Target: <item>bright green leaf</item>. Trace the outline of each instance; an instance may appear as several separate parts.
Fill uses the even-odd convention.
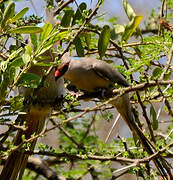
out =
[[[29,9],[30,8],[26,7],[19,12],[13,17],[10,19],[9,20],[8,24],[14,23],[15,22],[24,16]]]
[[[67,33],[69,32],[65,31],[64,31],[60,33],[59,32],[55,32],[55,33],[49,35],[40,46],[40,48],[39,46],[36,52],[36,57],[40,56],[42,54],[48,50],[57,42],[61,40],[66,37],[67,37]]]
[[[20,48],[12,53],[13,54],[10,54],[7,60],[8,61],[12,60],[13,59],[18,56],[18,54],[24,49],[22,47]]]
[[[49,36],[52,30],[52,24],[51,23],[47,23],[43,26],[42,31],[40,34],[39,38],[39,42],[41,42]]]
[[[126,13],[130,21],[136,16],[136,14],[130,4],[125,0],[123,0],[123,6]]]
[[[26,51],[30,57],[32,54],[32,50],[30,45],[28,44],[26,47],[25,45]]]
[[[37,47],[37,35],[35,34],[30,34],[31,44],[32,42],[34,53],[36,51]]]
[[[34,26],[23,26],[19,27],[13,28],[9,30],[10,33],[25,34],[39,33],[42,32],[42,28]]]
[[[125,30],[125,27],[123,25],[117,24],[115,26],[114,24],[114,29],[116,34],[123,34]]]
[[[107,25],[104,26],[99,38],[98,45],[98,49],[101,60],[103,56],[104,56],[108,46],[111,34],[110,31],[110,27]]]
[[[82,45],[81,39],[78,37],[77,36],[74,40],[74,42],[77,54],[79,57],[83,57],[84,55],[84,49]]]
[[[17,58],[9,64],[10,66],[19,67],[24,66],[24,63],[22,58],[20,57],[18,58]]]
[[[131,36],[138,26],[141,21],[143,17],[144,16],[139,15],[137,16],[135,16],[131,21],[125,28],[125,31],[122,37],[122,41],[123,39],[126,43],[128,41]]]

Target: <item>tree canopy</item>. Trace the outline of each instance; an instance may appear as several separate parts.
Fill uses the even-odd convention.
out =
[[[162,0],[158,11],[152,10],[150,17],[143,22],[143,15],[137,13],[127,0],[122,0],[124,11],[130,21],[125,24],[117,24],[118,17],[114,17],[104,20],[105,14],[97,13],[105,0],[98,0],[94,8],[87,7],[85,2],[80,3],[76,0],[47,0],[45,10],[48,10],[54,19],[50,22],[43,17],[39,17],[35,14],[28,15],[28,6],[19,11],[15,7],[17,1],[0,1],[0,123],[2,130],[0,134],[0,160],[2,168],[7,158],[12,151],[23,151],[27,154],[34,155],[29,158],[23,179],[81,179],[87,176],[91,179],[117,179],[125,174],[132,174],[143,179],[152,179],[161,178],[158,169],[151,160],[156,157],[161,157],[168,176],[162,179],[171,179],[172,167],[172,153],[171,148],[173,144],[172,124],[173,113],[172,106],[173,96],[172,62],[173,50],[173,27],[172,23],[173,9],[173,2],[169,0]],[[32,137],[28,139],[23,135],[21,144],[15,146],[13,141],[17,131],[25,131],[27,127],[16,119],[17,115],[24,114],[24,103],[26,99],[20,94],[13,93],[18,87],[33,88],[35,92],[41,88],[50,86],[45,79],[59,64],[62,56],[67,52],[77,57],[94,57],[110,64],[124,75],[131,86],[126,88],[118,87],[116,83],[113,91],[105,94],[105,98],[99,94],[90,94],[77,90],[70,86],[68,81],[64,81],[67,92],[65,96],[57,101],[53,106],[54,110],[42,131],[38,134],[33,133]],[[131,101],[136,122],[138,126],[143,132],[154,151],[154,155],[148,155],[136,135],[121,137],[116,122],[119,117],[113,107],[109,104],[110,100],[129,92],[131,93]],[[28,148],[34,139],[44,139],[52,130],[57,139],[56,149],[39,141],[31,153]],[[47,67],[43,77],[27,72],[33,66]],[[45,62],[47,50],[57,55],[53,62]],[[109,140],[109,136],[114,128],[115,134]],[[112,124],[113,128],[106,128],[108,122]],[[104,139],[99,135],[104,133]],[[73,91],[80,94],[75,96]],[[58,48],[52,48],[56,44]]]

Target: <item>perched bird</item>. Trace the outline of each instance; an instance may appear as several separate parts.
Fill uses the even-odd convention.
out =
[[[35,102],[30,104],[31,105],[25,109],[27,109],[26,114],[21,115],[17,116],[21,123],[21,124],[25,122],[26,131],[19,130],[18,131],[13,143],[15,146],[19,146],[23,141],[22,137],[25,137],[25,139],[30,139],[34,135],[38,135],[42,131],[45,124],[45,120],[50,116],[52,109],[52,105],[57,98],[64,96],[65,89],[64,88],[64,81],[62,77],[57,81],[55,81],[54,73],[52,70],[46,78],[45,81],[49,85],[46,87],[41,87],[35,92],[33,88],[29,88],[19,87],[19,93],[24,95],[25,99],[31,98],[35,98]],[[7,159],[0,175],[0,179],[5,180],[21,180],[26,166],[29,154],[25,154],[25,150],[26,146],[16,151],[12,151],[9,155]],[[44,72],[48,70],[48,67],[35,66],[33,64],[30,69],[26,73],[32,73],[38,75],[42,79]],[[44,54],[48,58],[43,62],[54,62],[56,55],[51,53],[48,49]],[[30,143],[30,146],[28,146],[28,150],[32,152],[34,150],[37,139],[36,139]],[[58,43],[53,47],[56,49]]]
[[[93,92],[97,89],[99,88],[107,89],[114,85],[116,83],[124,87],[128,87],[130,85],[129,84],[126,80],[123,75],[119,73],[116,69],[112,68],[112,66],[103,61],[92,58],[83,58],[70,57],[67,53],[62,57],[60,66],[59,66],[55,72],[55,78],[56,80],[63,76],[64,78],[68,80],[74,85],[78,88],[89,92]],[[111,102],[115,107],[121,115],[129,127],[132,131],[132,132],[136,134],[146,150],[150,155],[154,153],[153,149],[150,145],[148,141],[143,133],[139,128],[136,123],[132,112],[132,108],[130,103],[129,94],[127,93],[122,96],[121,96],[117,99],[115,101]],[[159,170],[162,176],[166,177],[166,173],[159,159],[154,159],[155,164]]]
[[[29,108],[27,108],[26,114],[19,115],[18,118],[19,120],[20,118],[20,122],[25,122],[26,131],[19,130],[14,140],[14,145],[17,146],[21,144],[23,140],[22,141],[22,136],[24,136],[26,140],[27,139],[31,138],[33,134],[37,135],[38,134],[42,131],[45,124],[45,120],[50,116],[52,109],[52,108],[51,104],[55,102],[55,101],[59,96],[59,98],[64,95],[64,82],[62,78],[55,82],[54,73],[55,72],[51,72],[46,78],[46,82],[49,83],[49,86],[40,88],[35,94],[36,100],[35,104],[31,104]],[[0,179],[7,180],[14,180],[18,179],[18,180],[22,179],[22,176],[27,163],[28,157],[29,155],[24,153],[24,148],[21,149],[23,150],[16,151],[12,151],[8,157],[6,161],[2,171],[0,175]],[[30,71],[27,72],[36,74],[41,77],[43,76],[43,70],[46,70],[45,67],[36,66],[32,66],[29,70]],[[25,98],[32,97],[34,90],[35,89],[29,88],[25,88],[21,87],[19,90],[20,94],[23,94]],[[35,147],[36,142],[36,138],[34,141],[32,141],[30,145],[28,150],[33,151]],[[52,61],[54,60],[52,59],[47,59],[47,62]],[[47,56],[49,53],[51,52],[47,52]]]

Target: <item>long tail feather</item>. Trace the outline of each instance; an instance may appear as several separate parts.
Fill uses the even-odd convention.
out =
[[[145,149],[148,153],[150,155],[154,154],[154,151],[147,139],[140,128],[137,125],[134,119],[133,113],[132,112],[131,105],[129,100],[129,96],[130,95],[126,94],[124,95],[114,102],[111,103],[116,107],[116,108],[126,122],[130,129],[131,129],[133,133],[135,133],[138,138],[142,144]],[[168,179],[168,175],[164,167],[161,159],[157,157],[158,158],[154,158],[153,161],[159,171],[159,172],[163,178]]]
[[[22,141],[22,135],[25,135],[25,138],[28,139],[34,134],[39,134],[42,130],[44,126],[45,122],[45,119],[49,116],[50,112],[51,109],[48,107],[37,107],[33,106],[29,109],[31,110],[24,116],[22,115],[26,124],[27,130],[24,132],[19,131],[16,136],[15,140],[14,141],[14,145],[19,145]],[[14,180],[23,178],[19,175],[22,174],[26,166],[28,158],[29,155],[25,154],[24,153],[24,149],[20,149],[20,150],[12,152],[8,157],[0,176],[0,179],[7,180]],[[31,152],[34,148],[36,143],[36,140],[31,143],[29,148]]]

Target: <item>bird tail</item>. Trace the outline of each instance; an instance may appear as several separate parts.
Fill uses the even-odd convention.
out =
[[[18,115],[23,117],[17,117],[23,119],[25,123],[26,129],[24,132],[20,130],[18,132],[14,141],[14,145],[17,146],[21,144],[23,136],[26,138],[24,139],[28,139],[32,137],[32,135],[36,135],[40,133],[42,130],[44,126],[46,118],[49,116],[51,109],[50,107],[40,107],[32,106],[29,111],[26,115]],[[0,179],[7,180],[14,180],[18,179],[18,180],[22,179],[22,175],[26,166],[28,158],[29,155],[24,153],[25,148],[23,147],[19,149],[11,152],[6,161],[0,176]],[[32,141],[29,147],[29,151],[33,151],[37,140],[33,140],[35,141]]]
[[[155,154],[154,153],[155,150],[152,147],[149,141],[145,136],[141,129],[138,127],[136,123],[132,112],[132,108],[130,103],[129,96],[130,95],[126,94],[116,100],[115,102],[113,101],[112,103],[116,108],[131,130],[138,138],[149,155]],[[165,170],[166,168],[163,167],[163,160],[157,157],[158,158],[154,158],[153,161],[158,170],[160,174],[163,178],[168,179],[167,174]]]

